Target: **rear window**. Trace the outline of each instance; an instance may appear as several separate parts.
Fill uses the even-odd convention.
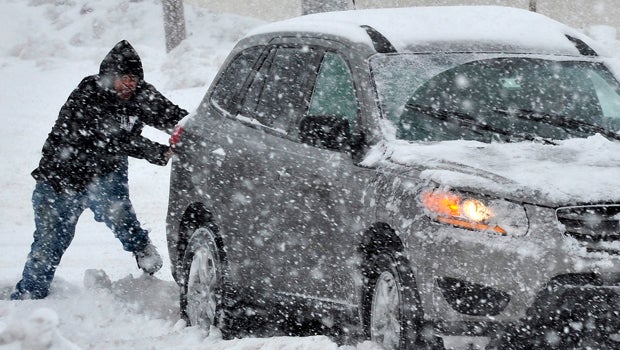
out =
[[[212,102],[222,109],[235,114],[239,106],[238,105],[238,99],[242,89],[248,77],[252,71],[260,55],[264,49],[261,45],[247,49],[240,53],[233,59],[219,79],[212,95]]]

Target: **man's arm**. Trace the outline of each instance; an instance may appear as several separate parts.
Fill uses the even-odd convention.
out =
[[[186,110],[181,108],[173,103],[164,96],[153,86],[143,81],[144,86],[136,98],[136,101],[140,107],[143,113],[141,120],[147,125],[151,126],[167,133],[171,134],[179,121],[189,113]]]
[[[136,136],[132,136],[126,145],[125,150],[127,155],[135,158],[144,159],[153,164],[162,166],[166,165],[172,154],[170,147],[153,141],[140,135]]]

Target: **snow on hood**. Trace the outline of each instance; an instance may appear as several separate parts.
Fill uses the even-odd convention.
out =
[[[447,141],[435,143],[409,143],[405,141],[386,141],[375,146],[366,157],[362,164],[366,166],[394,166],[395,163],[422,169],[420,175],[421,179],[458,189],[471,190],[537,204],[556,205],[590,202],[620,202],[620,143],[608,140],[599,134],[585,139],[574,139],[558,141],[559,145],[548,145],[530,142],[488,144],[475,141]]]

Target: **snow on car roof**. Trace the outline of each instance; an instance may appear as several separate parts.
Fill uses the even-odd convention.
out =
[[[367,32],[360,26],[365,25],[373,27],[389,40],[397,51],[413,51],[462,50],[466,48],[475,51],[502,51],[572,55],[580,55],[573,43],[567,39],[566,35],[578,38],[591,46],[591,40],[576,30],[540,14],[521,9],[497,6],[438,6],[426,7],[371,9],[320,13],[298,17],[265,25],[254,30],[250,34],[282,32],[300,32],[321,33],[346,37],[350,40],[372,46],[373,44]]]

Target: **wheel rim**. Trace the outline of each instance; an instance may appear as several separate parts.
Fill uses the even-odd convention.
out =
[[[208,330],[210,326],[214,324],[216,315],[217,301],[217,293],[220,281],[220,264],[211,245],[207,244],[198,248],[194,253],[190,267],[187,289],[187,303],[186,312],[191,325],[199,326]]]
[[[397,279],[392,273],[385,271],[378,278],[374,290],[371,311],[371,338],[373,342],[378,344],[387,350],[398,349],[401,337],[401,324],[400,320],[401,316],[400,308],[401,302],[401,294]]]

